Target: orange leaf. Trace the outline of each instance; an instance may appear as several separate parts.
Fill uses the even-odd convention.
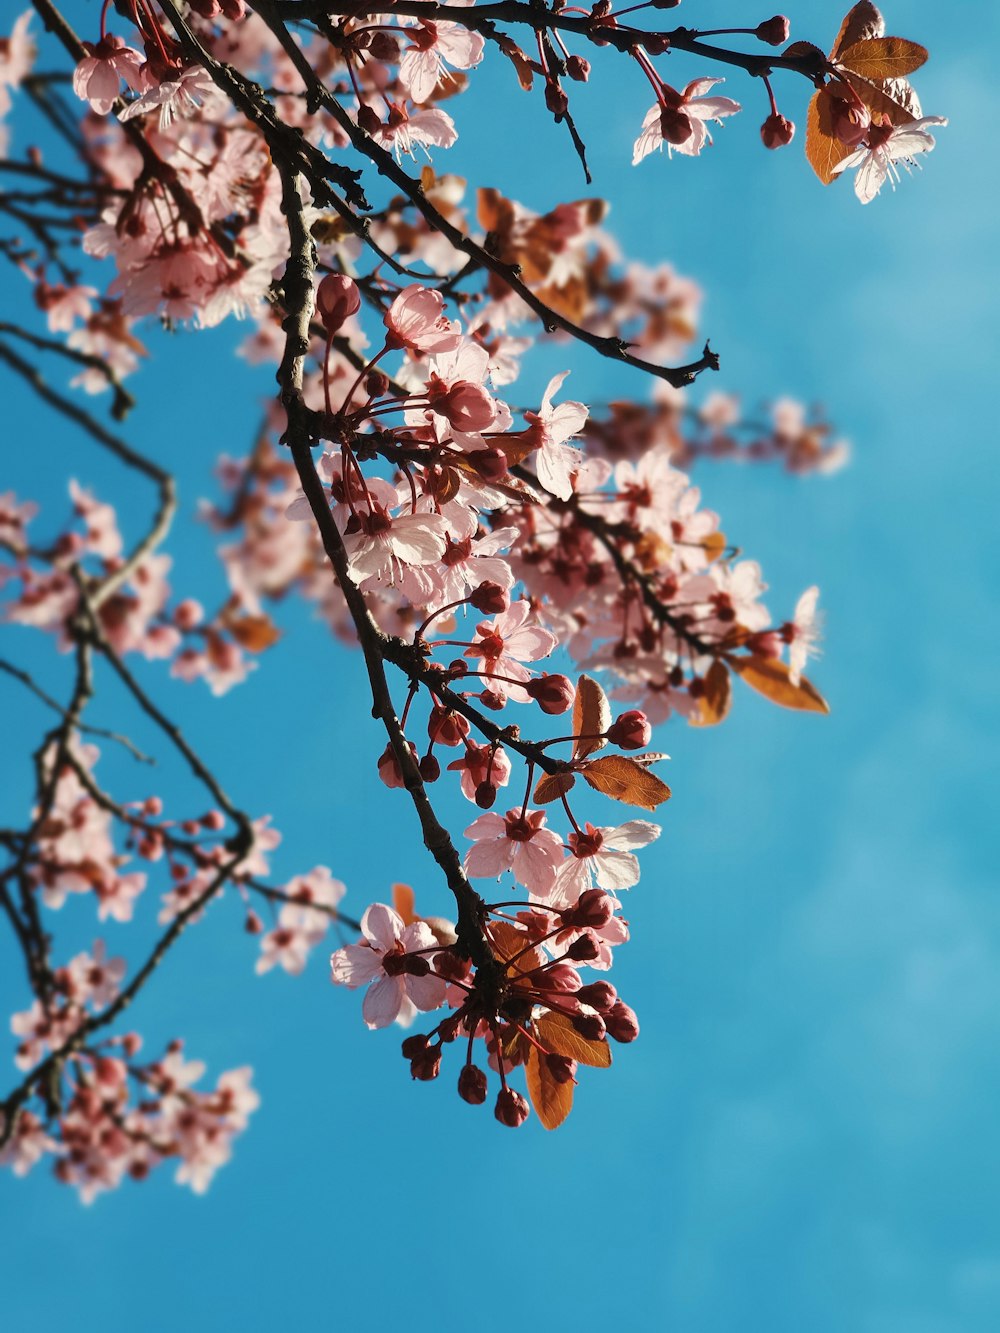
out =
[[[720,723],[728,714],[731,702],[731,677],[726,665],[717,658],[709,668],[704,679],[704,692],[698,700],[699,710],[689,718],[689,724],[696,726],[711,726]]]
[[[891,80],[879,86],[858,74],[845,70],[842,77],[866,105],[872,114],[887,116],[895,126],[911,122],[917,118],[913,107],[916,103],[915,95],[911,86],[905,79]]]
[[[582,674],[578,680],[573,712],[573,732],[578,735],[599,738],[577,741],[574,746],[573,756],[574,760],[582,759],[607,745],[607,740],[602,735],[612,724],[611,709],[603,688],[594,679]]]
[[[713,562],[721,556],[726,549],[727,541],[725,534],[720,531],[716,531],[704,539],[701,543],[709,562]]]
[[[576,779],[572,772],[564,772],[551,775],[545,775],[537,782],[533,795],[534,803],[540,805],[550,803],[557,799],[572,788]]]
[[[924,64],[928,58],[927,49],[918,44],[898,37],[884,37],[858,42],[846,49],[838,58],[837,63],[846,69],[876,83],[906,76]]]
[[[227,627],[240,645],[248,651],[254,653],[262,652],[274,645],[281,637],[280,632],[267,615],[250,615],[225,620]]]
[[[607,1040],[598,1041],[587,1039],[575,1030],[569,1017],[550,1011],[542,1015],[533,1025],[534,1031],[540,1042],[550,1051],[591,1067],[606,1068],[612,1064],[611,1050]]]
[[[807,115],[806,152],[808,161],[823,184],[828,185],[834,178],[834,168],[854,150],[843,143],[833,133],[832,106],[832,97],[826,90],[822,89],[812,96]]]
[[[827,714],[830,710],[827,703],[811,683],[804,676],[796,686],[790,679],[788,666],[780,660],[755,656],[740,658],[729,658],[731,666],[747,684],[773,702],[788,708]]]
[[[557,1128],[568,1116],[572,1108],[574,1085],[572,1081],[558,1083],[550,1072],[546,1063],[535,1048],[531,1046],[526,1063],[526,1080],[529,1097],[543,1127],[549,1130]]]
[[[586,782],[592,787],[618,801],[652,811],[672,796],[670,788],[644,766],[632,759],[619,755],[607,755],[592,761],[580,771]]]
[[[843,21],[841,28],[831,51],[831,59],[839,59],[840,52],[861,41],[881,37],[884,32],[884,20],[879,10],[868,0],[861,0],[850,11]]]
[[[498,45],[503,54],[510,59],[515,68],[521,88],[525,91],[530,91],[533,83],[533,64],[517,44],[510,38],[501,36],[498,41]]]
[[[392,903],[394,909],[407,926],[411,924],[416,920],[414,890],[409,886],[402,883],[394,883],[392,887]]]

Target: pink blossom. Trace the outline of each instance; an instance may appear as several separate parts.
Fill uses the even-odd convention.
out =
[[[510,680],[525,682],[531,679],[531,674],[521,663],[536,661],[550,654],[557,645],[558,640],[552,632],[534,623],[535,618],[529,600],[523,599],[512,604],[508,610],[488,621],[483,621],[477,626],[476,637],[465,651],[464,657],[482,660],[482,669],[487,677],[494,675],[509,679],[486,682],[503,697],[508,696],[518,702],[527,702],[529,696],[519,686],[510,684]]]
[[[119,119],[125,122],[159,108],[159,129],[167,130],[175,117],[185,118],[194,114],[198,109],[219,101],[222,95],[216,87],[206,69],[199,65],[177,71],[174,78],[155,84],[120,112]]]
[[[569,401],[553,408],[551,400],[570,372],[564,372],[553,377],[546,388],[538,414],[526,411],[525,416],[538,440],[538,450],[535,460],[538,479],[547,490],[561,499],[569,499],[573,493],[572,476],[582,463],[583,455],[579,449],[568,445],[566,441],[581,431],[588,417],[588,410],[581,402]]]
[[[556,877],[551,894],[552,905],[572,906],[583,892],[594,884],[611,894],[633,886],[639,880],[639,862],[632,852],[660,837],[660,827],[646,820],[634,820],[617,827],[596,828],[589,823],[585,824],[583,832],[570,834],[569,844],[572,855],[566,859]]]
[[[458,138],[453,119],[439,108],[425,109],[409,113],[403,104],[395,103],[390,108],[388,122],[377,129],[372,137],[383,147],[393,151],[397,159],[402,155],[414,156],[414,145],[426,146],[450,147]]]
[[[411,284],[399,293],[386,312],[384,322],[389,332],[387,340],[390,346],[426,353],[439,354],[453,351],[461,345],[462,335],[458,321],[449,321],[443,316],[444,299],[438,291]]]
[[[857,168],[854,191],[862,204],[870,203],[888,179],[892,190],[901,178],[898,163],[908,170],[917,165],[916,156],[933,150],[936,141],[925,127],[948,125],[947,119],[940,117],[926,117],[894,126],[886,120],[879,124],[873,122],[868,126],[867,142],[843,159],[833,169],[834,175]]]
[[[353,989],[368,984],[362,1012],[368,1028],[382,1028],[397,1020],[405,1027],[411,1023],[417,1010],[428,1011],[440,1007],[445,998],[445,981],[430,972],[426,956],[438,942],[426,922],[416,921],[406,927],[394,909],[376,902],[367,908],[361,922],[363,939],[359,944],[344,946],[331,956],[331,980]]]
[[[796,605],[792,621],[784,626],[782,636],[789,645],[789,678],[793,684],[798,685],[808,657],[817,651],[815,646],[820,636],[821,617],[817,611],[819,588],[813,585],[801,595]]]
[[[127,46],[122,38],[109,33],[96,44],[83,43],[88,53],[78,64],[73,74],[73,89],[78,97],[89,102],[92,110],[99,115],[106,115],[112,108],[119,95],[120,82],[124,81],[135,92],[142,88],[141,66],[144,58],[139,52]]]
[[[669,156],[675,151],[688,156],[698,155],[706,143],[713,142],[706,126],[709,121],[721,122],[723,118],[738,113],[741,109],[739,104],[728,98],[702,96],[710,89],[725,80],[717,78],[703,78],[690,82],[681,94],[664,84],[661,97],[645,116],[642,132],[634,144],[633,165],[637,164],[655,149],[660,151],[666,144]]]
[[[550,891],[557,871],[563,860],[563,845],[557,834],[545,827],[545,812],[526,809],[523,814],[517,809],[508,811],[505,817],[489,811],[474,821],[465,831],[465,836],[473,840],[474,845],[465,856],[465,870],[473,878],[499,878],[504,871],[511,870],[515,879],[525,887],[534,898],[544,900]]]
[[[445,62],[458,69],[469,69],[479,64],[483,55],[485,38],[454,23],[423,20],[410,33],[412,44],[405,49],[400,62],[399,77],[415,102],[422,103],[430,98],[442,76],[446,76]]]

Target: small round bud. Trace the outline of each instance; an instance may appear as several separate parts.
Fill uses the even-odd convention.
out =
[[[174,624],[182,631],[192,630],[200,624],[204,618],[204,609],[198,601],[192,598],[182,600],[174,609],[173,616]]]
[[[461,1098],[470,1104],[479,1105],[484,1103],[487,1095],[488,1082],[486,1073],[475,1065],[468,1064],[461,1070],[458,1081],[458,1092]]]
[[[597,959],[600,955],[600,943],[593,931],[588,929],[570,944],[567,950],[567,957],[576,962],[588,962]]]
[[[509,1088],[502,1088],[498,1096],[495,1108],[495,1117],[500,1123],[509,1127],[519,1127],[527,1119],[530,1112],[528,1103],[522,1095]]]
[[[645,749],[650,743],[652,728],[646,716],[642,711],[634,709],[622,713],[608,730],[608,739],[615,745],[622,749],[629,750]]]
[[[565,926],[600,928],[607,924],[614,914],[614,904],[610,897],[600,889],[588,889],[582,893],[575,906],[561,914]]]
[[[585,82],[589,80],[591,69],[590,62],[584,58],[577,55],[572,55],[567,59],[566,66],[568,76],[575,81]]]
[[[502,450],[498,448],[483,449],[473,450],[465,456],[468,462],[485,481],[492,482],[500,482],[508,473],[508,459]]]
[[[773,113],[766,118],[761,127],[761,137],[765,147],[773,150],[787,145],[792,141],[795,131],[794,123],[779,113]]]
[[[429,1039],[426,1034],[414,1034],[404,1039],[401,1044],[401,1050],[404,1058],[411,1060],[423,1054],[430,1045]]]
[[[369,134],[377,133],[381,127],[381,120],[375,109],[366,103],[362,103],[359,107],[357,118],[358,126]]]
[[[502,613],[508,610],[510,606],[510,592],[494,581],[486,580],[473,590],[468,599],[469,603],[477,610],[485,614],[493,615]]]
[[[258,913],[252,909],[248,909],[244,924],[244,928],[247,933],[253,935],[258,935],[262,933],[264,928],[263,923]]]
[[[429,1048],[416,1056],[411,1061],[411,1074],[414,1079],[421,1081],[430,1081],[436,1078],[440,1074],[441,1057],[440,1048]]]
[[[604,1015],[609,1011],[617,1001],[617,993],[615,987],[606,981],[597,981],[582,987],[576,994],[576,999]]]
[[[577,1062],[571,1058],[553,1053],[548,1053],[545,1057],[545,1063],[555,1082],[561,1084],[576,1081]]]
[[[550,715],[557,715],[565,712],[572,708],[575,698],[575,687],[567,676],[560,674],[544,674],[527,682],[524,687],[529,696],[536,701],[543,712]]]
[[[575,1030],[588,1040],[599,1041],[603,1040],[607,1033],[607,1026],[603,1018],[595,1013],[579,1013],[572,1016],[571,1022]]]
[[[388,63],[395,64],[399,62],[400,54],[398,41],[389,33],[377,32],[372,35],[370,49],[375,59]]]
[[[660,127],[662,136],[665,142],[676,146],[687,142],[693,134],[693,124],[689,116],[681,108],[668,106],[662,108],[660,112]]]
[[[469,668],[469,664],[461,658],[452,660],[449,664],[447,670],[450,677],[459,678],[467,674]]]
[[[482,781],[477,787],[475,793],[475,802],[480,808],[489,809],[494,805],[496,799],[497,791],[493,784],[487,781]]]
[[[441,772],[440,763],[431,752],[421,758],[418,765],[421,777],[425,783],[432,783],[438,780]]]
[[[790,33],[790,22],[787,17],[778,15],[760,23],[755,30],[755,34],[758,39],[773,46],[779,46],[788,41]]]
[[[319,284],[316,295],[316,308],[328,336],[336,333],[343,325],[349,317],[357,313],[361,304],[361,296],[356,284],[344,274],[331,273],[326,275]]]
[[[636,1014],[630,1007],[618,1000],[607,1015],[607,1031],[610,1036],[620,1043],[627,1043],[636,1039],[639,1034],[639,1026]]]
[[[365,378],[365,392],[372,399],[382,398],[389,390],[389,379],[382,371],[375,369],[368,372]]]
[[[206,812],[201,818],[200,822],[202,827],[207,830],[217,832],[222,830],[225,826],[225,818],[221,811],[213,809]]]
[[[564,116],[568,108],[568,98],[565,92],[557,82],[551,80],[546,83],[544,96],[547,109],[557,118]]]

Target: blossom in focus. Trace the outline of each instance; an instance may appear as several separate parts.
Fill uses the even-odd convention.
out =
[[[428,1011],[438,1008],[444,1001],[446,985],[443,979],[430,973],[425,951],[432,950],[438,943],[429,926],[421,920],[405,926],[400,916],[386,904],[376,903],[368,907],[361,921],[363,941],[339,949],[331,956],[331,980],[352,989],[368,984],[362,1011],[364,1019],[370,1029],[382,1028],[397,1020],[404,1026],[412,1022],[417,1010]]]
[[[916,164],[915,156],[932,150],[936,142],[926,127],[932,125],[948,125],[947,117],[926,117],[895,126],[885,120],[882,124],[870,123],[866,143],[838,163],[833,169],[834,175],[857,168],[854,191],[862,204],[867,204],[876,196],[888,178],[892,189],[901,178],[897,163],[901,163],[908,171]]]
[[[133,91],[140,91],[142,86],[141,68],[144,58],[141,53],[126,45],[121,37],[109,33],[96,44],[84,43],[88,53],[78,64],[73,75],[73,90],[79,98],[89,102],[91,108],[96,114],[105,115],[111,110],[119,94],[120,82],[124,81]]]
[[[722,119],[739,112],[742,106],[728,98],[702,96],[723,79],[703,78],[690,82],[681,94],[664,84],[660,98],[645,116],[642,130],[634,145],[633,166],[655,150],[661,150],[666,145],[669,156],[674,151],[690,156],[698,155],[706,143],[713,142],[706,125],[710,121],[721,123]]]
[[[453,351],[458,348],[463,338],[458,321],[448,321],[443,314],[444,300],[439,292],[414,283],[403,289],[391,304],[384,318],[390,346],[426,353],[438,354]]]

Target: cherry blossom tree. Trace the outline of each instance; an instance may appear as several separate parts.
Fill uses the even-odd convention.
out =
[[[133,1025],[133,1004],[190,929],[224,898],[256,944],[247,970],[299,972],[335,926],[331,981],[363,992],[360,1017],[372,1029],[398,1024],[413,1079],[453,1078],[460,1097],[516,1128],[534,1111],[547,1130],[566,1119],[583,1066],[603,1068],[640,1033],[637,1016],[607,977],[629,934],[625,904],[660,826],[645,817],[669,799],[653,729],[671,717],[700,728],[723,722],[741,685],[786,708],[825,714],[826,702],[804,672],[818,638],[817,588],[772,617],[760,564],[733,548],[688,472],[702,458],[774,460],[795,473],[832,471],[845,455],[829,424],[780,399],[767,421],[745,418],[733,397],[687,391],[721,362],[707,342],[693,358],[700,290],[665,264],[653,270],[621,260],[597,198],[566,202],[545,214],[446,170],[464,92],[487,61],[511,67],[512,91],[562,127],[590,182],[573,85],[628,77],[649,83],[654,100],[627,152],[641,173],[676,172],[671,155],[698,156],[757,98],[762,152],[790,146],[797,127],[778,106],[776,84],[801,120],[808,163],[826,185],[850,171],[863,204],[930,150],[942,117],[924,116],[908,77],[927,57],[917,43],[890,35],[870,0],[853,5],[832,41],[793,40],[787,17],[712,29],[662,23],[679,0],[632,5],[414,0],[105,0],[100,9],[35,0],[0,41],[0,240],[9,290],[25,314],[0,321],[0,363],[152,492],[153,519],[129,542],[115,497],[68,478],[71,518],[61,527],[22,494],[0,493],[0,615],[48,643],[67,668],[66,694],[54,698],[17,659],[13,634],[0,673],[47,705],[53,720],[29,759],[22,824],[1,830],[0,907],[23,960],[24,1004],[11,1018],[14,1078],[0,1105],[0,1160],[22,1175],[44,1158],[86,1198],[173,1161],[178,1181],[203,1191],[259,1102],[247,1066],[218,1073],[213,1089],[179,1038],[151,1052]],[[240,809],[137,663],[221,696],[270,663],[277,601],[306,601],[351,646],[385,737],[367,765],[414,815],[449,908],[440,916],[402,882],[357,905],[332,861],[276,883],[269,856],[281,838],[263,811]],[[243,318],[242,356],[278,385],[249,452],[228,441],[203,517],[216,533],[226,594],[213,610],[170,582],[177,490],[168,463],[124,438],[149,323],[196,330]],[[653,393],[604,405],[579,401],[563,372],[533,401],[516,388],[522,362],[544,341],[573,341],[644,376]],[[94,692],[113,681],[191,775],[184,807],[166,809],[130,736],[91,722]],[[100,771],[107,747],[125,747],[137,760],[133,790],[110,790]],[[97,926],[76,941],[58,915],[74,895],[88,901]],[[459,790],[473,810],[452,828],[439,815],[438,788]],[[151,949],[127,961],[129,926],[157,919]],[[590,788],[606,800],[600,824],[584,818],[578,799]],[[400,880],[415,879],[419,848],[400,841]],[[74,375],[64,390],[48,369],[61,361]]]

